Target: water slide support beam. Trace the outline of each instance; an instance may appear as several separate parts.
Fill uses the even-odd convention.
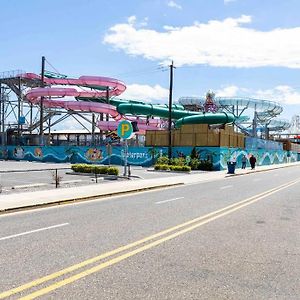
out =
[[[30,103],[30,122],[29,120],[30,124],[29,126],[30,130],[30,134],[32,134],[32,130],[33,120],[33,105],[34,104]]]
[[[1,139],[1,144],[3,148],[5,145],[5,124],[4,126],[5,113],[4,96],[4,87],[2,90],[2,86],[0,82],[0,93],[1,109],[1,130],[2,134]]]
[[[40,145],[44,145],[43,136],[43,102],[44,98],[42,95],[40,103]],[[41,75],[41,87],[43,87],[45,86],[44,82],[45,64],[45,56],[42,56],[42,60]]]
[[[92,138],[91,142],[92,146],[95,146],[95,113],[92,113]]]
[[[18,80],[18,96],[17,94],[18,100],[18,112],[17,131],[18,140],[17,142],[19,146],[20,144],[21,128],[20,124],[21,110],[21,105],[22,97],[21,92],[22,94],[21,89],[21,77],[19,77]]]
[[[257,117],[256,104],[255,106],[254,112],[253,125],[253,134],[252,132],[253,137],[257,137],[257,130],[256,132],[257,128]]]

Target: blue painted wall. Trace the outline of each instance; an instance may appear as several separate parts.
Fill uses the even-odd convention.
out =
[[[105,146],[101,147],[67,146],[10,146],[0,150],[0,159],[7,158],[11,160],[24,160],[29,161],[52,162],[90,163],[99,164],[111,164],[122,165],[124,162],[124,148],[120,146],[116,146],[112,147],[111,155],[107,155],[109,149]],[[218,147],[195,147],[201,159],[208,159],[212,161],[214,170],[221,170],[227,168],[227,161],[234,157],[237,161],[237,167],[241,167],[241,158],[244,153],[248,157],[253,153],[257,159],[257,165],[264,165],[284,163],[288,161],[288,152],[281,150],[266,150],[262,149],[254,150],[248,150],[236,148]],[[167,147],[128,147],[128,156],[127,154],[128,163],[132,165],[138,165],[147,167],[153,165],[155,159],[161,155],[167,155]],[[173,147],[173,157],[184,157],[190,155],[193,147]],[[290,152],[290,158],[292,162],[297,161],[297,153]]]

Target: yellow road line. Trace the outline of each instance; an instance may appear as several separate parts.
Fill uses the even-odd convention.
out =
[[[282,189],[286,188],[300,181],[298,179],[296,182],[290,183],[279,189],[271,191],[267,194],[261,196],[249,201],[246,203],[241,203],[241,204],[215,216],[213,216],[208,219],[186,228],[169,235],[165,237],[145,245],[105,262],[65,279],[32,293],[27,296],[20,298],[20,300],[30,300],[46,294],[61,287],[71,283],[92,274],[97,272],[105,268],[113,265],[137,254],[144,251],[154,247],[167,241],[175,238],[179,236],[195,229],[203,225],[220,218],[232,213],[242,208],[260,200],[277,192]]]
[[[232,212],[235,207],[240,208],[245,204],[254,202],[287,187],[296,183],[300,181],[299,179],[280,186],[238,202],[200,217],[194,219],[170,228],[157,233],[137,241],[100,255],[56,272],[40,278],[20,286],[4,292],[0,294],[0,299],[2,299],[18,293],[56,278],[76,270],[83,267],[124,251],[140,245],[144,243],[172,232],[197,222],[200,222],[206,219],[209,219],[203,222],[213,221],[213,216],[217,215],[221,216],[224,211],[228,211]],[[115,263],[119,261],[119,260],[122,255],[118,257],[102,264],[100,266],[104,264],[105,266],[109,262],[117,260]],[[125,254],[126,257],[122,259],[121,260],[136,254],[135,251],[144,248],[142,247],[129,253],[134,253],[134,254],[128,256],[127,257],[128,253]],[[160,239],[158,245],[166,240]],[[197,224],[193,226],[199,227],[204,224],[200,223],[201,225]],[[144,247],[157,243],[157,241],[152,243],[145,246]],[[170,235],[164,239],[168,240],[169,240]],[[150,248],[145,249],[137,252],[138,253],[145,250]],[[82,272],[84,274],[90,270]],[[77,276],[82,273],[77,274],[73,276]],[[155,244],[150,247],[153,247],[157,244]],[[94,267],[99,269],[99,266]],[[189,231],[193,229],[187,230]],[[176,236],[178,236],[176,232]]]

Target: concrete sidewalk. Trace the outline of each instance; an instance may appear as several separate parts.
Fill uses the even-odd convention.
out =
[[[168,187],[183,184],[190,184],[207,181],[211,181],[223,179],[230,176],[244,175],[287,167],[299,166],[300,162],[284,164],[265,166],[259,166],[254,170],[245,169],[247,170],[237,169],[235,174],[227,174],[227,171],[206,172],[186,174],[178,176],[150,179],[116,182],[108,183],[104,185],[97,185],[81,186],[66,188],[61,188],[53,190],[48,190],[20,193],[0,196],[0,212],[18,209],[22,209],[66,202],[85,200],[127,193],[131,192],[142,191],[151,189]]]
[[[58,169],[58,170],[65,169],[70,169],[72,164],[68,163],[47,163],[39,162],[31,161],[33,162],[27,161],[14,161],[10,160],[6,161],[1,159],[0,164],[0,173],[20,172],[33,171],[53,170]]]

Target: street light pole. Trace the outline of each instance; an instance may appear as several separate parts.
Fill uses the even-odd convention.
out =
[[[169,107],[168,126],[168,155],[169,161],[172,157],[172,130],[171,132],[172,126],[172,103],[173,85],[173,71],[174,67],[173,60],[170,66],[170,78],[169,97]]]

